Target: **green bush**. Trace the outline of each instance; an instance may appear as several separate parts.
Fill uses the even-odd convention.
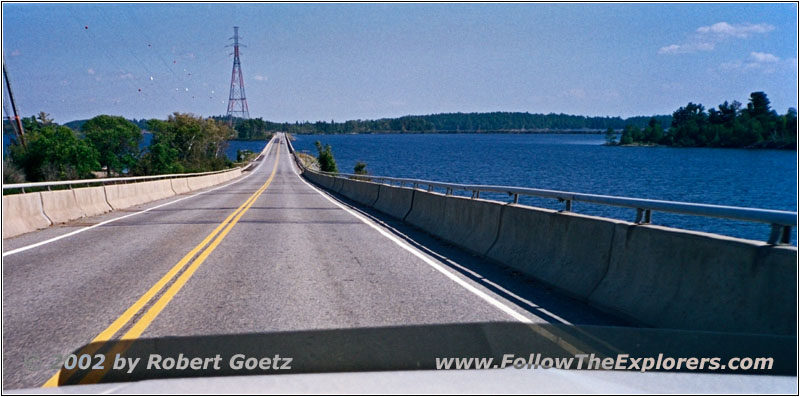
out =
[[[358,175],[366,175],[369,173],[366,169],[367,164],[363,162],[360,161],[355,164],[354,169],[354,173]]]
[[[319,141],[315,141],[315,145],[318,151],[318,156],[317,158],[320,166],[320,170],[324,172],[328,172],[337,173],[339,172],[333,155],[331,147],[329,144],[323,147]]]

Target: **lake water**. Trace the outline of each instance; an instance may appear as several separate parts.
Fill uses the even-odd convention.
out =
[[[294,145],[297,150],[315,154],[314,141],[331,144],[340,172],[351,172],[356,161],[366,162],[369,174],[462,183],[518,186],[630,197],[797,211],[797,178],[796,151],[687,148],[634,147],[606,147],[603,135],[515,134],[462,134],[422,135],[377,134],[373,135],[298,135]],[[653,224],[710,232],[765,241],[771,228],[764,224],[653,212]],[[572,207],[575,212],[634,221],[635,210],[575,202]],[[520,197],[521,203],[562,210],[564,205],[554,200]],[[481,197],[510,201],[509,196],[488,194]],[[792,231],[792,242],[796,245],[797,231]]]

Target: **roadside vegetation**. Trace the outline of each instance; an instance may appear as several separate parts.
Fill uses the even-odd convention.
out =
[[[13,136],[10,144],[8,158],[4,157],[4,183],[27,182],[93,178],[99,176],[127,176],[210,171],[230,167],[233,163],[224,156],[227,142],[235,132],[225,124],[212,119],[177,112],[169,116],[167,120],[152,119],[147,122],[148,130],[154,135],[151,143],[147,148],[142,145],[143,136],[141,128],[137,124],[118,116],[101,115],[80,123],[80,132],[53,122],[45,112],[38,115],[22,119],[25,135],[25,146]]]
[[[361,161],[359,161],[355,164],[354,169],[354,174],[361,175],[367,175],[370,173],[366,170],[367,164]]]
[[[298,157],[302,163],[304,167],[313,170],[318,171],[320,170],[319,163],[317,158],[309,154],[296,151],[295,153]]]
[[[319,164],[320,170],[325,172],[339,173],[332,151],[330,144],[324,146],[318,141],[314,142],[318,152],[317,160]]]

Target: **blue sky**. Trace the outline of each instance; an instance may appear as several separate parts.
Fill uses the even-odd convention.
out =
[[[207,116],[225,114],[232,62],[228,40],[237,24],[245,45],[241,58],[251,116],[277,121],[362,119],[445,112],[512,111],[620,116],[667,114],[690,101],[714,107],[725,100],[746,101],[751,91],[766,91],[779,113],[797,105],[797,5],[791,4],[200,4],[3,4],[3,52],[21,113],[28,115],[44,110],[61,122],[107,113],[134,118],[164,118],[175,110]]]

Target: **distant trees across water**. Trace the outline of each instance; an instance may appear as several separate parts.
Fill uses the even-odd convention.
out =
[[[752,92],[746,107],[736,100],[731,103],[726,101],[717,107],[706,110],[703,105],[690,103],[674,112],[666,130],[660,120],[653,118],[649,120],[644,128],[632,124],[626,125],[621,134],[618,145],[661,145],[681,147],[764,148],[797,149],[797,109],[789,108],[786,114],[780,115],[770,107],[770,102],[765,92]],[[609,144],[617,144],[608,131],[606,137]]]
[[[234,128],[237,132],[237,140],[265,139],[272,131],[283,131],[295,134],[340,134],[363,133],[426,133],[519,132],[601,131],[608,128],[621,129],[628,124],[643,128],[651,117],[647,116],[640,116],[624,119],[620,117],[594,117],[560,114],[535,114],[519,112],[494,112],[490,113],[449,113],[368,120],[350,120],[342,122],[330,121],[280,123],[268,121],[258,118],[245,120],[235,119]],[[671,116],[653,116],[661,122],[667,124],[671,121]],[[226,116],[214,116],[215,119],[223,120]]]

